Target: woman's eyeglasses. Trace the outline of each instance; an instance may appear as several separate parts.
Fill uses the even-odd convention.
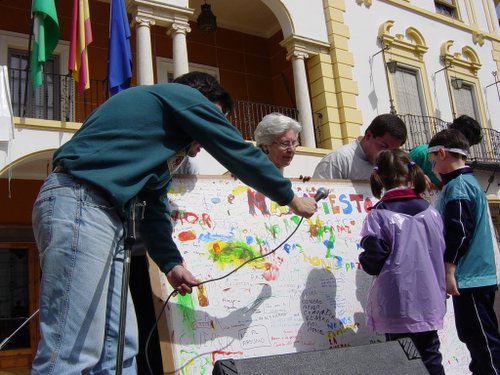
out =
[[[291,149],[295,149],[299,144],[299,142],[297,141],[285,141],[279,142],[275,141],[271,143],[276,145],[283,150]]]

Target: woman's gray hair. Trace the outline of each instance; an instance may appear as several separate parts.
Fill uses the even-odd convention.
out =
[[[265,116],[264,116],[255,129],[254,134],[255,141],[257,146],[266,145],[270,145],[274,142],[276,137],[291,129],[296,135],[302,130],[302,126],[295,120],[280,113],[274,112]]]

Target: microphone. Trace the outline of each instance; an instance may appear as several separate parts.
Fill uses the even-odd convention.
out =
[[[328,197],[329,191],[326,189],[322,187],[321,187],[319,188],[318,188],[316,193],[314,197],[315,201],[318,202],[318,201],[323,199],[327,197]]]

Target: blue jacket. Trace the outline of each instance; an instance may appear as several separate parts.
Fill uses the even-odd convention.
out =
[[[445,185],[436,203],[436,207],[443,217],[445,228],[445,240],[446,246],[445,261],[456,265],[455,277],[459,289],[497,285],[496,268],[494,256],[493,238],[490,224],[486,197],[474,176],[471,168],[465,167],[441,176]]]

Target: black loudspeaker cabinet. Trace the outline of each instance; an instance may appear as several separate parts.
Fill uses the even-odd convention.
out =
[[[253,358],[217,360],[215,364],[212,375],[334,375],[417,375],[425,375],[429,374],[419,354],[410,339],[401,339],[394,341],[353,347],[339,348],[319,351],[303,352]]]

